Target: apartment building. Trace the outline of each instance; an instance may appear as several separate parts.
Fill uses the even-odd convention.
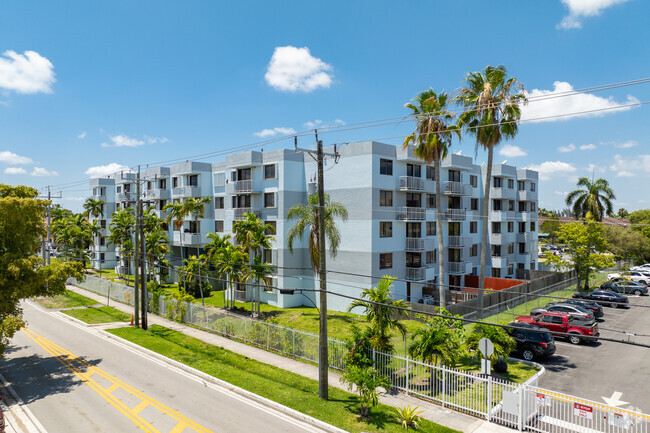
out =
[[[449,155],[441,164],[441,198],[435,195],[434,169],[413,156],[413,149],[371,141],[340,146],[338,162],[328,156],[325,161],[325,188],[332,201],[339,201],[348,209],[349,220],[336,222],[342,237],[337,257],[328,257],[328,291],[357,298],[363,288],[375,284],[382,275],[397,277],[393,287],[394,297],[416,301],[437,294],[436,286],[439,280],[437,261],[437,236],[443,236],[446,280],[452,290],[463,288],[466,275],[478,275],[482,225],[482,214],[485,170],[469,157],[455,154]],[[307,247],[307,236],[290,252],[286,244],[287,232],[296,223],[285,218],[292,206],[306,203],[308,195],[316,192],[317,163],[306,153],[290,149],[268,151],[249,151],[228,155],[224,161],[212,164],[189,162],[148,170],[144,174],[143,198],[166,218],[162,209],[167,202],[188,197],[211,197],[212,201],[198,222],[188,218],[179,226],[168,227],[174,265],[180,263],[179,257],[196,254],[207,242],[206,233],[232,234],[233,222],[244,218],[245,212],[252,212],[275,229],[275,239],[270,250],[264,252],[265,260],[278,268],[272,286],[284,289],[317,289],[320,281],[312,272]],[[537,172],[496,163],[493,168],[488,221],[488,236],[491,254],[486,275],[504,278],[521,277],[528,270],[537,268]],[[282,294],[275,288],[262,293],[262,301],[281,307],[318,304],[317,292]],[[116,207],[128,205],[122,194],[134,194],[133,174],[121,174],[112,179],[93,179],[92,188],[110,187],[114,181]],[[351,301],[346,298],[330,294],[327,308],[343,311]],[[435,212],[440,212],[443,218],[442,233],[436,233]],[[236,294],[241,300],[250,299],[253,291],[243,289]],[[104,197],[109,205],[112,197],[106,190]]]

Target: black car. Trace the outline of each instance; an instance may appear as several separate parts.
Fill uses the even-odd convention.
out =
[[[516,341],[517,345],[511,354],[518,355],[522,358],[529,361],[536,359],[547,357],[555,353],[556,349],[553,336],[544,328],[530,324],[513,322],[509,325],[513,327],[507,329],[508,334]]]
[[[604,314],[602,306],[595,302],[587,300],[577,299],[567,299],[558,302],[552,303],[547,304],[546,307],[557,305],[567,305],[578,306],[592,312],[595,318],[601,318]]]
[[[612,281],[601,284],[600,290],[607,290],[612,291],[618,293],[633,294],[638,296],[643,295],[648,295],[648,289],[646,285],[633,281]]]
[[[599,289],[589,292],[577,293],[573,295],[573,298],[590,300],[598,302],[601,305],[613,307],[629,308],[628,298],[626,296],[607,290],[597,290]]]

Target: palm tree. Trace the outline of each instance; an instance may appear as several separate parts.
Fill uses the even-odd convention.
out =
[[[523,85],[513,77],[507,78],[507,70],[502,64],[496,67],[487,66],[483,72],[472,72],[464,79],[465,87],[461,88],[455,99],[465,110],[459,117],[459,124],[471,135],[476,136],[476,148],[480,147],[488,151],[488,161],[486,174],[482,221],[482,233],[479,284],[478,294],[479,298],[478,317],[482,319],[485,275],[488,253],[487,243],[489,198],[490,191],[494,148],[500,144],[502,140],[514,138],[518,131],[518,125],[521,115],[520,105],[526,103]]]
[[[169,251],[168,237],[166,231],[159,227],[146,231],[145,238],[146,252],[147,268],[150,274],[149,281],[152,280],[153,273],[152,268],[157,270],[158,274],[161,275],[161,269],[168,264],[166,257]]]
[[[195,223],[195,225],[200,235],[199,223],[198,219],[204,216],[205,204],[209,204],[211,201],[211,197],[196,198],[191,197],[186,200],[185,204],[186,214],[191,216]],[[201,262],[199,259],[198,264],[198,276],[199,274],[198,282],[201,295],[202,304],[204,307],[204,300],[201,277]],[[201,238],[197,243],[197,257],[200,257],[200,250]]]
[[[245,273],[245,277],[246,281],[254,281],[256,284],[255,288],[257,303],[256,315],[259,317],[261,313],[260,300],[260,296],[261,292],[260,285],[263,284],[266,286],[270,285],[271,280],[271,276],[273,273],[273,268],[266,263],[264,263],[260,257],[256,256],[249,265]]]
[[[577,187],[584,187],[575,190],[569,193],[566,198],[566,204],[572,207],[572,213],[575,218],[580,218],[588,220],[594,220],[600,222],[605,215],[611,215],[613,212],[612,200],[617,199],[607,180],[600,178],[591,181],[586,177],[580,177],[577,183]]]
[[[166,212],[169,211],[166,221],[169,223],[173,221],[173,224],[179,232],[180,236],[181,264],[184,260],[183,237],[183,218],[188,215],[188,211],[186,206],[184,202],[179,201],[166,204],[162,210]],[[183,284],[183,290],[185,290],[185,284]]]
[[[132,237],[135,225],[135,217],[131,209],[122,209],[112,214],[111,223],[110,222],[108,241],[120,248],[120,260],[123,266],[125,265],[123,253],[127,253],[132,250],[133,246]]]
[[[447,110],[447,104],[448,94],[443,92],[437,94],[431,89],[421,92],[411,103],[405,103],[405,107],[410,109],[414,118],[417,122],[415,131],[404,139],[403,147],[407,148],[411,143],[417,143],[414,152],[415,156],[429,164],[434,163],[434,169],[436,184],[436,198],[437,202],[436,221],[436,229],[438,244],[439,290],[440,306],[445,307],[446,282],[444,270],[444,254],[441,205],[441,173],[440,164],[442,159],[446,157],[452,142],[452,138],[455,134],[460,140],[460,131],[457,125],[451,125],[454,115]]]
[[[296,239],[302,240],[305,232],[309,228],[308,248],[312,268],[314,273],[318,273],[320,260],[319,253],[319,240],[318,195],[309,195],[307,206],[300,204],[295,206],[290,209],[287,215],[287,219],[297,219],[297,223],[289,230],[287,238],[288,249],[293,253],[293,244]],[[339,217],[346,222],[348,218],[348,213],[345,207],[339,202],[331,202],[329,194],[325,193],[325,234],[330,246],[330,255],[335,258],[341,240],[340,233],[335,223],[334,218]]]
[[[231,291],[231,301],[229,306],[230,308],[234,307],[234,282],[239,282],[241,273],[245,269],[248,262],[248,253],[240,246],[234,246],[229,243],[224,246],[216,256],[213,263],[214,264],[218,275],[225,276]],[[226,307],[226,292],[224,289],[224,307]]]
[[[391,308],[396,307],[407,308],[404,301],[391,298],[391,287],[395,277],[383,276],[378,282],[376,287],[367,288],[362,291],[362,298],[365,300],[356,300],[349,304],[348,308],[348,312],[357,307],[363,307],[365,310],[366,318],[370,325],[371,336],[370,343],[373,348],[380,351],[393,351],[390,342],[390,330],[395,329],[403,335],[406,335],[406,327],[398,320],[393,317],[407,316],[405,310]]]
[[[97,200],[90,197],[86,199],[83,205],[85,212],[86,217],[89,219],[91,215],[96,219],[92,222],[95,223],[100,216],[103,217],[104,215],[104,208],[105,200]],[[93,229],[93,240],[97,236],[101,236],[100,227]],[[96,254],[96,251],[93,251],[93,260]],[[101,269],[100,271],[100,278],[101,276]],[[95,244],[93,241],[93,247]]]

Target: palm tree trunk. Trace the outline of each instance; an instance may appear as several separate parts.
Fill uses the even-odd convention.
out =
[[[199,278],[198,278],[201,297],[203,307],[205,306],[204,302],[204,298],[202,286],[201,273],[200,256],[200,243],[197,243],[197,252],[198,270]],[[199,227],[198,226],[198,218],[196,218],[195,221],[195,226]],[[199,241],[201,237],[200,234],[200,229],[199,231]]]
[[[493,147],[491,144],[488,148],[488,162],[484,190],[484,200],[482,214],[482,227],[481,250],[479,277],[478,300],[478,318],[482,320],[483,314],[483,301],[485,282],[485,273],[487,264],[488,250],[488,235],[488,218],[490,201],[489,200],[491,183],[491,179],[493,156]]]
[[[446,282],[444,268],[444,247],[443,240],[442,217],[441,213],[442,209],[441,184],[440,157],[435,160],[436,192],[436,231],[438,247],[438,256],[439,278],[438,284],[439,286],[439,304],[441,308],[446,308]]]

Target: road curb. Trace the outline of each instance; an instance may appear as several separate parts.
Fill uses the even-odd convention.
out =
[[[47,433],[47,431],[25,404],[19,396],[8,383],[4,376],[0,373],[0,381],[5,389],[10,395],[14,402],[10,407],[3,402],[1,403],[7,426],[7,433]]]

